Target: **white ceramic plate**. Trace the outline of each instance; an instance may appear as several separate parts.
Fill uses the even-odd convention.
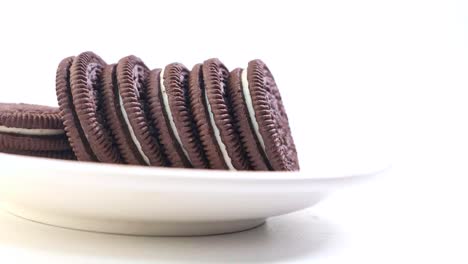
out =
[[[97,164],[24,157],[4,154],[0,154],[0,164],[2,172],[0,179],[0,202],[5,210],[15,215],[35,221],[58,226],[84,230],[124,234],[147,235],[201,235],[225,233],[245,230],[263,224],[268,217],[280,215],[307,208],[315,204],[336,188],[359,182],[377,174],[382,167],[368,168],[364,171],[338,175],[329,172],[325,178],[315,172],[311,175],[306,172],[239,172],[161,168]]]

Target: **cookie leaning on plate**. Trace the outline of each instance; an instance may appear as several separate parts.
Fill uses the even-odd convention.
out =
[[[0,151],[68,151],[70,148],[60,117],[58,108],[45,106],[26,104],[12,104],[0,103]]]
[[[232,109],[232,101],[229,95],[229,88],[228,84],[229,76],[229,71],[222,62],[217,59],[209,59],[204,62],[202,67],[203,77],[205,88],[204,98],[206,107],[209,114],[209,123],[214,132],[217,144],[222,154],[224,162],[229,170],[250,170],[250,165],[248,161],[237,130]]]
[[[243,145],[247,152],[251,163],[256,169],[289,170],[299,170],[299,165],[296,148],[294,143],[289,125],[288,118],[283,104],[281,96],[273,76],[265,63],[260,60],[254,60],[249,62],[247,69],[242,70],[238,69],[233,70],[230,75],[230,86],[231,98],[233,98],[233,108],[241,137]]]
[[[179,141],[176,137],[176,130],[173,130],[173,122],[170,118],[171,111],[167,109],[168,105],[163,102],[163,89],[165,92],[165,87],[162,86],[161,81],[161,75],[162,69],[153,69],[149,74],[145,86],[146,90],[145,92],[147,97],[148,111],[148,115],[150,124],[158,134],[161,150],[165,155],[169,166],[181,168],[188,168],[193,167],[185,154]]]
[[[116,111],[120,112],[123,118],[119,120],[123,124],[130,136],[130,141],[127,136],[126,142],[118,142],[121,144],[126,144],[127,148],[133,144],[133,149],[138,151],[132,155],[137,156],[140,165],[159,166],[166,166],[167,162],[165,157],[162,153],[157,131],[150,125],[148,115],[148,97],[146,93],[146,86],[149,70],[145,64],[138,57],[132,56],[128,56],[121,59],[118,63],[116,67],[114,88],[116,89],[115,94],[119,107]]]
[[[105,67],[103,74],[103,109],[108,124],[114,137],[115,141],[125,163],[137,165],[145,165],[147,164],[141,152],[141,147],[134,135],[130,125],[127,121],[128,117],[123,107],[123,102],[120,93],[119,83],[117,79],[117,64],[112,64]]]
[[[102,76],[104,68],[106,64],[99,56],[91,52],[85,52],[76,57],[70,57],[63,60],[59,65],[56,77],[56,90],[60,111],[64,126],[72,148],[79,161],[96,161],[110,163],[122,163],[122,160],[104,116],[102,97]]]
[[[189,96],[189,78],[190,72],[183,64],[177,63],[171,63],[164,68],[160,73],[159,87],[161,91],[162,103],[165,114],[164,116],[168,118],[169,124],[178,144],[189,163],[191,168],[208,168],[208,162],[200,140],[199,133],[195,125],[195,121],[192,112]]]
[[[207,159],[210,169],[229,169],[224,159],[223,154],[217,142],[215,132],[210,122],[210,115],[207,109],[206,98],[205,94],[206,94],[205,82],[203,77],[202,64],[196,64],[190,73],[190,83],[188,95],[191,106],[191,111],[193,116],[194,122],[199,134],[199,138]]]

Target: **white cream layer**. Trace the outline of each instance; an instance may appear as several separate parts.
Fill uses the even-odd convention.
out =
[[[252,124],[256,135],[264,152],[266,154],[264,141],[259,129],[259,125],[256,119],[253,105],[253,101],[250,93],[249,84],[247,77],[247,71],[248,70],[244,69],[241,74],[242,85],[242,89],[244,97],[247,107],[251,124]]]
[[[63,129],[36,129],[18,128],[12,127],[0,126],[0,132],[7,133],[22,135],[35,136],[48,136],[61,135],[66,133]]]
[[[216,124],[210,103],[209,102],[208,97],[205,89],[204,93],[206,104],[208,109],[207,109],[209,114],[211,126],[212,126],[216,140],[221,151],[225,162],[229,169],[230,170],[236,170],[232,164],[232,161],[229,155],[228,155],[226,146],[223,142],[221,138],[220,131]]]
[[[181,139],[175,124],[171,110],[169,106],[169,100],[164,83],[164,69],[162,69],[160,73],[160,88],[163,100],[164,107],[169,120],[172,131],[182,150],[189,162],[192,163],[187,151],[182,143]]]
[[[138,140],[136,136],[132,126],[130,122],[126,111],[124,106],[123,105],[123,100],[120,94],[120,92],[118,96],[119,98],[119,103],[122,115],[123,115],[124,119],[130,133],[131,137],[132,140],[143,159],[147,165],[151,165],[149,159],[143,151],[142,148],[141,144]]]

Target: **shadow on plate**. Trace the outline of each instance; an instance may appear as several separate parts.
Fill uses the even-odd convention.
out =
[[[146,237],[115,235],[87,232],[54,227],[26,220],[0,211],[0,244],[48,252],[71,256],[84,256],[135,261],[162,262],[189,262],[193,261],[206,263],[233,262],[266,262],[292,259],[319,254],[332,244],[337,242],[337,231],[329,222],[312,215],[306,211],[269,219],[266,224],[247,231],[223,235],[196,237]]]

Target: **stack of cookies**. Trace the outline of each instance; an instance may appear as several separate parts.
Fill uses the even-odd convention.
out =
[[[63,159],[75,159],[67,140],[59,112],[58,108],[44,106],[24,104],[8,104],[0,103],[0,152],[22,155]]]
[[[211,59],[196,65],[190,70],[180,63],[172,63],[163,68],[150,70],[139,57],[131,56],[123,58],[116,64],[108,64],[93,52],[85,52],[77,56],[66,58],[59,65],[56,77],[56,89],[62,123],[57,121],[56,132],[63,127],[70,146],[79,161],[85,161],[153,166],[239,170],[299,170],[296,150],[281,97],[273,77],[267,66],[260,60],[251,61],[246,69],[237,68],[230,72],[218,59]]]

